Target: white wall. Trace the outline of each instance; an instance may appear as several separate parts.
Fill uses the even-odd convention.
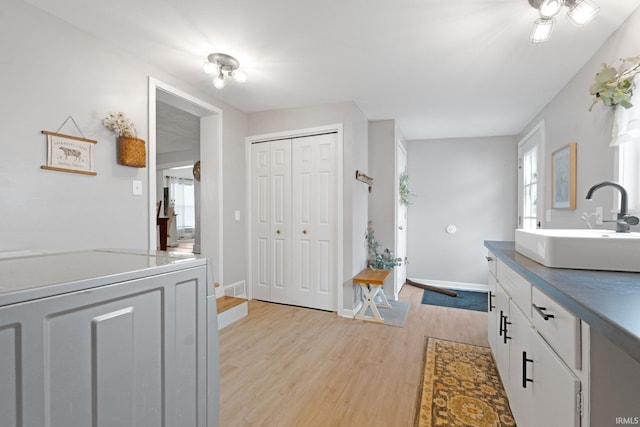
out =
[[[396,157],[397,151],[398,139],[403,140],[394,120],[369,121],[369,167],[368,174],[375,180],[369,198],[369,219],[375,232],[375,238],[380,243],[379,252],[389,249],[395,256],[396,238],[397,185]],[[389,297],[395,298],[394,292],[397,286],[396,282],[396,274],[391,274],[385,282],[384,289]]]
[[[598,51],[558,94],[531,122],[519,136],[522,137],[541,120],[545,121],[546,136],[546,195],[539,206],[542,212],[550,208],[551,192],[550,162],[552,152],[571,142],[577,142],[577,185],[576,210],[551,210],[551,222],[543,223],[543,228],[584,228],[585,224],[580,218],[583,212],[594,212],[596,206],[603,206],[606,217],[613,218],[612,210],[618,211],[619,204],[614,204],[614,189],[602,189],[595,193],[593,202],[585,200],[585,196],[590,186],[605,180],[617,180],[614,167],[617,150],[608,146],[611,140],[611,131],[613,122],[614,110],[601,104],[594,106],[592,112],[587,111],[591,104],[591,96],[588,91],[603,63],[614,64],[618,63],[618,59],[638,55],[640,51],[640,8],[608,39]]]
[[[117,165],[115,137],[100,122],[108,112],[122,111],[136,123],[139,137],[148,140],[148,76],[153,77],[223,109],[223,130],[225,164],[234,165],[224,169],[224,198],[230,209],[244,204],[244,185],[236,185],[244,180],[244,137],[246,133],[246,115],[212,97],[214,91],[203,93],[108,44],[84,33],[62,21],[19,0],[4,0],[0,5],[0,86],[0,127],[2,131],[0,163],[0,236],[0,251],[27,249],[70,250],[102,247],[148,249],[148,170]],[[55,131],[69,115],[73,116],[87,138],[98,140],[94,148],[95,176],[41,170],[40,165],[46,164],[46,141],[40,130]],[[244,226],[230,221],[233,216],[225,210],[225,282],[244,279]],[[143,181],[143,196],[132,196],[131,187],[133,179]],[[78,134],[72,126],[64,126],[62,133]]]
[[[358,293],[354,291],[352,279],[366,264],[366,241],[365,237],[367,224],[367,187],[355,179],[355,169],[366,170],[368,162],[368,151],[367,120],[357,106],[351,102],[303,108],[274,110],[248,114],[248,136],[303,129],[333,124],[342,123],[344,136],[343,147],[343,177],[344,181],[343,192],[344,219],[343,230],[343,308],[351,311],[359,301]]]
[[[517,142],[515,137],[488,137],[479,138],[407,141],[409,180],[410,188],[417,194],[408,212],[408,277],[413,279],[431,280],[469,284],[487,284],[484,240],[513,240],[516,226],[517,172]],[[444,229],[449,225],[457,226],[456,234],[448,234]]]

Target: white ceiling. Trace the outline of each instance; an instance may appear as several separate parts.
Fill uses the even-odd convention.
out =
[[[350,101],[355,101],[370,120],[394,119],[408,139],[418,139],[518,134],[587,61],[603,43],[640,4],[640,0],[596,0],[602,9],[594,21],[582,28],[576,28],[561,14],[548,44],[529,44],[528,37],[537,12],[524,0],[143,0],[24,0],[152,64],[246,112]],[[223,52],[236,56],[250,77],[246,84],[228,84],[221,92],[214,89],[201,67],[208,53]]]

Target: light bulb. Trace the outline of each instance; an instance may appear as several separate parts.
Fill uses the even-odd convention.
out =
[[[600,10],[599,6],[590,0],[578,0],[570,9],[567,16],[572,23],[577,26],[582,26],[591,21]]]
[[[244,70],[238,69],[232,72],[232,77],[237,81],[241,83],[243,83],[247,81],[247,74]]]
[[[205,62],[203,65],[203,71],[207,74],[213,74],[218,73],[219,69],[218,65],[214,63],[210,62]]]
[[[213,82],[214,86],[218,89],[222,89],[224,86],[225,85],[224,76],[220,73],[214,77]]]
[[[547,19],[543,18],[540,18],[535,21],[533,30],[530,36],[530,41],[533,43],[540,43],[548,41],[552,32],[553,26],[555,19],[551,18]]]
[[[541,17],[546,18],[550,18],[556,15],[560,10],[564,4],[564,0],[544,0],[539,8],[539,13]]]

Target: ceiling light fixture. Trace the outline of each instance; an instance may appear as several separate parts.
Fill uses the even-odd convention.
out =
[[[530,36],[531,43],[539,43],[549,41],[555,20],[555,16],[559,13],[563,6],[570,8],[566,15],[573,24],[580,27],[591,21],[601,8],[592,0],[528,0],[529,4],[534,8],[538,10],[540,17],[534,23],[534,27]]]
[[[225,85],[225,77],[232,78],[237,81],[242,83],[247,80],[247,73],[239,68],[240,65],[238,60],[232,56],[222,53],[214,53],[207,56],[208,61],[203,64],[203,69],[206,74],[214,74],[213,83],[217,89],[222,89]]]

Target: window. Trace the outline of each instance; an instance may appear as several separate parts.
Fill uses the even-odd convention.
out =
[[[168,180],[170,204],[173,206],[178,234],[178,239],[188,239],[193,238],[195,223],[195,207],[194,184],[192,179],[168,176]]]

